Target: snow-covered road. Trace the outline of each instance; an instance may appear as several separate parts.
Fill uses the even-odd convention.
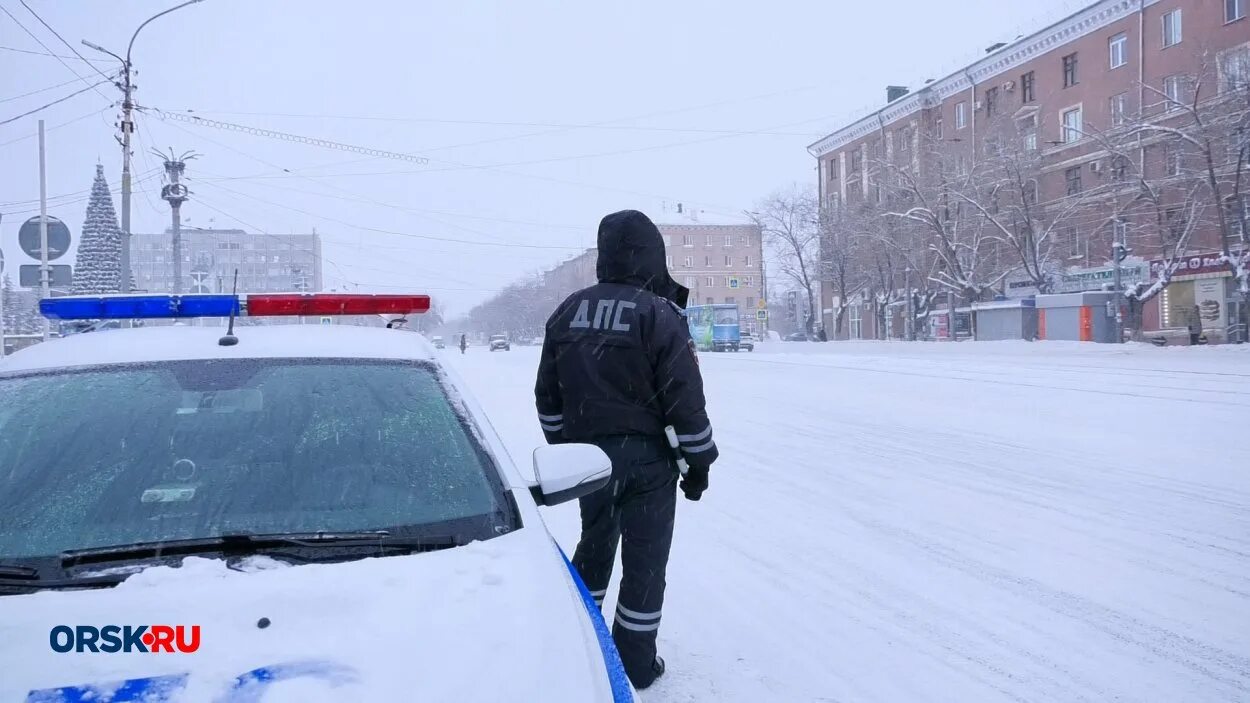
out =
[[[703,502],[681,502],[660,641],[670,672],[643,701],[1248,701],[1250,691],[1250,348],[1165,349],[1064,344],[767,344],[753,354],[701,355],[721,455]],[[542,439],[531,408],[536,348],[495,354],[473,347],[465,357],[448,349],[447,357],[469,380],[513,453],[521,461]],[[569,552],[578,536],[576,506],[551,509],[547,519]]]

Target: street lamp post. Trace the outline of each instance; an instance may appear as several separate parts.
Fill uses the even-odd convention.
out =
[[[122,238],[121,245],[121,289],[123,293],[130,293],[131,263],[131,138],[134,128],[132,113],[135,106],[133,99],[132,66],[131,56],[133,47],[139,33],[150,23],[159,17],[204,0],[187,0],[187,1],[156,14],[140,24],[130,39],[124,59],[116,54],[96,44],[83,40],[83,44],[95,50],[106,54],[120,61],[122,65],[123,117],[121,125],[123,155],[121,221]]]
[[[915,316],[913,306],[914,298],[910,283],[911,267],[907,266],[905,269],[905,280],[906,312],[907,318],[905,326],[905,336],[907,341],[914,341],[914,328]]]

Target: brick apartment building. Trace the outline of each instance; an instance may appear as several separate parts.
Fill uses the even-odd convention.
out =
[[[891,86],[884,107],[832,133],[808,147],[819,163],[819,197],[826,214],[868,209],[897,227],[907,222],[892,214],[917,206],[916,197],[900,198],[899,178],[959,177],[975,171],[977,160],[1015,150],[1033,164],[1020,193],[1054,225],[1046,233],[1047,293],[1099,289],[1112,277],[1112,245],[1119,239],[1133,250],[1120,269],[1124,284],[1149,283],[1168,262],[1180,261],[1168,287],[1137,310],[1144,330],[1184,326],[1196,303],[1214,296],[1224,307],[1203,324],[1222,328],[1247,314],[1228,267],[1218,262],[1223,241],[1214,206],[1183,236],[1186,211],[1174,191],[1185,191],[1181,164],[1204,176],[1202,153],[1185,153],[1151,132],[1126,147],[1115,135],[1145,123],[1182,125],[1189,116],[1176,103],[1214,105],[1223,98],[1244,96],[1250,79],[1250,0],[1101,0],[1056,23],[1010,43],[991,46],[982,59],[912,91]],[[903,337],[903,263],[897,263],[887,282],[870,283],[841,299],[833,280],[822,280],[822,320],[831,337],[837,325],[843,338]],[[994,285],[982,297],[1016,298],[1038,293],[1038,276],[1007,246],[987,239],[983,250],[958,253],[961,266],[982,266],[984,279]],[[942,289],[929,282],[936,276],[953,276],[951,264],[925,258],[931,243],[914,238],[907,264],[910,285]],[[1132,172],[1161,187],[1162,209],[1125,206],[1135,191]],[[1150,236],[1152,224],[1165,219],[1184,247],[1169,249],[1168,235]],[[1237,143],[1245,154],[1246,133],[1227,134],[1229,163],[1236,163]],[[1230,214],[1244,226],[1245,216],[1230,202]],[[996,190],[987,209],[999,212]],[[835,318],[839,309],[847,310],[841,326]]]

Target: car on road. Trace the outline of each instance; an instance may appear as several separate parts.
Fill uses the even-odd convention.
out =
[[[811,341],[808,335],[803,332],[793,332],[785,337],[783,341],[792,342],[798,342]]]
[[[441,336],[434,336],[431,340],[433,345],[435,349],[445,349],[445,339]]]
[[[103,700],[115,701],[499,700],[621,703],[635,698],[599,609],[545,525],[539,507],[576,499],[607,484],[612,465],[600,448],[582,444],[538,447],[528,464],[515,463],[466,385],[422,336],[348,325],[232,326],[165,325],[72,336],[31,347],[0,362],[0,566],[0,701]],[[42,301],[43,314],[56,319],[321,315],[423,312],[430,305],[427,297],[301,294],[67,297]],[[142,652],[183,653],[188,656],[145,657]]]
[[[507,337],[501,334],[492,335],[489,340],[489,350],[492,352],[500,350],[506,351],[510,351],[510,343]]]
[[[741,333],[738,345],[738,350],[745,350],[749,352],[753,351],[756,340],[754,336],[750,333],[743,332]]]

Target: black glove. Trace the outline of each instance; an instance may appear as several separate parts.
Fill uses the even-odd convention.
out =
[[[686,474],[681,481],[679,486],[688,500],[695,501],[699,500],[709,484],[709,469],[705,467],[690,466]]]

